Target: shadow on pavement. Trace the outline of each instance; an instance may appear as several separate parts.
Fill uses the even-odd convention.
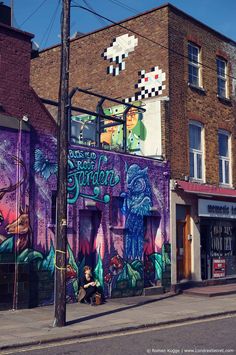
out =
[[[145,300],[136,304],[131,305],[127,306],[121,307],[120,308],[104,312],[102,312],[98,314],[93,314],[88,316],[82,317],[69,321],[66,322],[66,325],[70,325],[83,322],[94,319],[104,316],[112,314],[121,312],[127,310],[132,309],[143,306],[144,305],[161,301],[164,299],[171,298],[178,296],[180,294],[175,293],[175,294],[168,295],[157,299],[153,299]]]

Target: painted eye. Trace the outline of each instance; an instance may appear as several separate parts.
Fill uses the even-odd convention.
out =
[[[159,79],[157,78],[159,77],[157,73],[155,76],[155,79]]]
[[[145,77],[145,82],[147,82],[148,81],[148,77]]]

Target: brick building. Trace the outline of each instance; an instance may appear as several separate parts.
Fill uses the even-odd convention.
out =
[[[236,111],[236,46],[235,42],[169,4],[160,7],[121,22],[122,26],[113,25],[71,40],[70,49],[70,88],[79,87],[143,106],[146,110],[142,118],[127,124],[128,136],[127,148],[131,153],[156,159],[163,159],[170,162],[171,172],[170,197],[171,202],[170,213],[171,223],[170,227],[171,243],[171,270],[172,284],[190,280],[196,281],[227,276],[236,276],[236,168],[236,127],[235,123]],[[32,60],[31,79],[32,85],[40,97],[57,101],[59,71],[60,45],[41,51],[38,57]],[[74,137],[74,143],[94,145],[94,133],[93,118],[74,114],[71,122],[71,133]],[[101,145],[107,149],[119,149],[121,130],[105,129],[100,138]],[[96,102],[89,96],[81,93],[74,99],[73,104],[85,108],[93,109]],[[106,108],[109,114],[119,114],[124,108],[111,106]],[[87,133],[83,128],[87,122]]]
[[[93,147],[77,145],[77,140],[81,139],[89,143],[94,132],[94,121],[86,116],[75,115],[71,122],[71,130],[74,134],[68,153],[68,230],[66,282],[68,301],[76,301],[79,285],[78,280],[83,274],[83,268],[87,263],[93,267],[96,279],[103,288],[106,296],[115,297],[138,295],[142,293],[145,286],[161,285],[170,286],[169,223],[169,166],[167,162],[140,156],[109,151],[110,131],[103,132],[107,147],[106,151]],[[52,303],[54,299],[55,241],[55,221],[57,186],[57,157],[56,124],[52,117],[29,84],[32,35],[3,24],[0,18],[0,90],[1,94],[0,121],[0,243],[0,308],[30,307]],[[146,134],[143,123],[142,110],[139,106],[132,108],[129,118],[129,129],[134,130],[129,138],[129,148],[135,152],[139,151],[139,137],[143,139]],[[113,120],[112,113],[114,107],[105,109],[109,120]],[[116,137],[116,149],[122,140],[119,133]],[[122,104],[115,107],[119,111],[125,108]],[[77,136],[82,126],[85,131]]]

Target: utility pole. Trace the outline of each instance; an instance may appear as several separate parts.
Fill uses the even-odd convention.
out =
[[[59,93],[58,124],[57,150],[58,158],[58,169],[57,192],[57,213],[56,232],[55,255],[55,276],[54,299],[54,327],[63,327],[66,323],[66,285],[67,233],[67,177],[68,145],[68,101],[69,79],[69,57],[70,35],[70,4],[71,0],[63,0],[62,3],[61,43],[61,63]]]

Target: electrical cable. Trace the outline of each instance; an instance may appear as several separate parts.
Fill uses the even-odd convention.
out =
[[[127,27],[108,18],[98,13],[83,6],[77,4],[72,6],[73,7],[78,7],[85,11],[93,13],[98,16],[99,16],[104,19],[115,25],[120,27],[144,39],[149,41],[150,42],[179,56],[185,59],[189,60],[188,56],[184,55],[185,54],[180,53],[175,50],[164,45],[142,34]],[[196,63],[203,67],[204,67],[211,70],[215,72],[217,72],[217,70],[207,65],[202,63],[203,62],[196,61]],[[226,73],[225,75],[230,78],[236,80],[236,77]]]
[[[131,7],[118,0],[108,0],[108,1],[113,3],[114,4],[127,10],[131,12],[136,15],[138,14],[138,11]]]
[[[60,3],[61,0],[58,0],[58,2],[55,10],[52,16],[49,24],[44,34],[40,43],[42,44],[41,48],[45,48],[43,46],[43,44],[46,46],[48,39],[51,33],[51,31],[55,21],[59,7]]]
[[[45,4],[47,0],[43,0],[37,8],[20,24],[20,27],[24,25],[38,10],[44,5],[44,2]]]
[[[102,26],[104,26],[104,23],[106,27],[107,23],[98,16],[95,15],[96,19],[99,21]],[[93,8],[88,2],[89,1],[83,0],[82,0],[85,4],[91,11],[95,12]]]

